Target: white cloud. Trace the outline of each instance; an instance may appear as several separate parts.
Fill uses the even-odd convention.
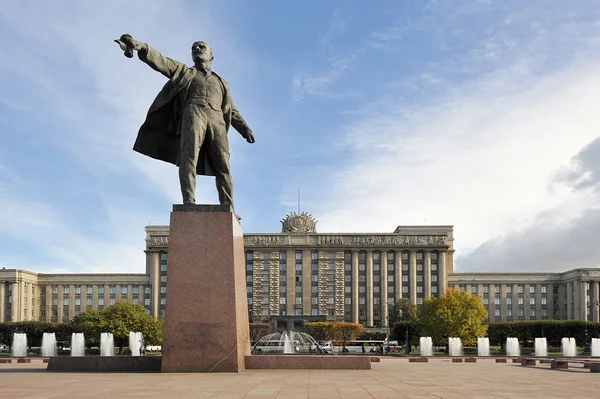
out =
[[[410,78],[389,86],[387,93],[362,106],[363,111],[349,114],[350,121],[340,128],[331,144],[338,142],[337,150],[341,160],[336,169],[325,166],[306,177],[306,185],[314,188],[309,208],[320,219],[320,231],[390,231],[401,224],[451,224],[455,226],[455,242],[458,257],[490,239],[527,230],[541,211],[550,216],[550,223],[573,223],[581,214],[580,209],[588,200],[564,186],[550,184],[558,168],[598,135],[600,124],[597,117],[597,105],[600,101],[600,80],[598,46],[588,35],[591,23],[570,31],[571,38],[553,46],[556,31],[566,32],[565,26],[527,38],[521,38],[518,48],[489,46],[483,42],[482,48],[503,48],[512,55],[494,53],[493,63],[478,60],[480,52],[461,60],[453,59],[447,64],[441,61],[416,79]],[[462,69],[466,64],[472,78],[460,85],[445,78],[448,74]],[[406,102],[407,90],[423,91],[413,103]],[[512,36],[494,38],[495,42],[511,42]],[[509,254],[511,247],[502,247]],[[320,184],[308,183],[318,179]]]

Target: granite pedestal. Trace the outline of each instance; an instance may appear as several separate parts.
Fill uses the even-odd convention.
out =
[[[250,355],[250,349],[243,238],[243,234],[237,216],[227,209],[212,205],[174,205],[170,221],[168,264],[167,271],[167,297],[163,346],[162,373],[187,372],[238,372],[245,369],[245,356]]]

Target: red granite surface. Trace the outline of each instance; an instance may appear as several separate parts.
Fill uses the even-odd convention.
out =
[[[249,330],[245,280],[245,268],[242,230],[235,215],[229,212],[209,211],[191,212],[171,212],[167,277],[167,297],[163,345],[162,372],[170,373],[183,372],[237,372],[245,369],[244,356],[250,354]]]
[[[345,356],[326,355],[322,356],[316,355],[255,355],[253,356],[246,356],[245,360],[247,369],[300,369],[339,370],[371,370],[371,361],[369,356]]]

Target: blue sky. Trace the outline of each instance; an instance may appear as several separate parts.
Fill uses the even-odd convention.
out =
[[[250,146],[232,129],[230,137],[236,207],[246,232],[279,232],[281,219],[296,208],[297,187],[301,187],[301,208],[317,217],[320,232],[391,232],[398,224],[454,224],[457,270],[484,271],[559,270],[598,266],[600,246],[596,244],[600,223],[600,115],[600,11],[594,1],[361,1],[168,1],[28,2],[7,0],[0,16],[0,213],[0,266],[44,272],[144,272],[144,225],[167,223],[172,204],[181,201],[176,167],[133,153],[132,144],[150,103],[166,79],[135,58],[127,59],[112,40],[127,32],[170,57],[190,64],[190,44],[203,39],[214,47],[214,69],[229,82],[236,105],[255,133],[257,143]],[[217,203],[213,178],[199,178],[197,203]]]

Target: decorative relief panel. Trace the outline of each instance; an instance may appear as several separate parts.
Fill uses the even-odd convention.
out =
[[[309,243],[313,245],[344,246],[375,246],[379,247],[384,246],[435,246],[446,245],[447,236],[443,235],[333,235],[326,234],[310,236]]]
[[[258,318],[262,317],[263,297],[262,283],[263,275],[263,271],[264,261],[253,261],[253,304],[252,308],[253,312],[253,316]]]
[[[336,318],[341,318],[342,321],[345,316],[345,278],[344,280],[345,272],[345,263],[343,260],[335,261],[335,312]]]
[[[279,278],[280,275],[279,270],[279,263],[276,261],[269,261],[269,278],[270,296],[269,307],[270,315],[279,315],[280,311],[279,294],[280,281]]]
[[[286,218],[282,220],[282,233],[316,233],[316,226],[317,222],[312,215],[308,214],[307,212],[303,212],[299,214],[295,212],[286,215]]]

